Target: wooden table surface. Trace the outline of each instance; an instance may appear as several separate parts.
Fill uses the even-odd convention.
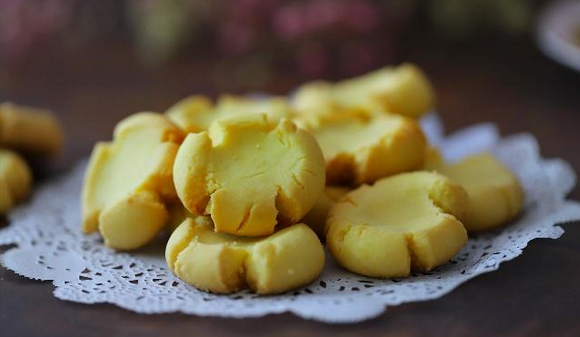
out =
[[[141,336],[204,335],[301,336],[321,335],[338,336],[418,335],[529,336],[580,336],[580,227],[578,223],[564,224],[566,232],[559,240],[537,240],[532,242],[521,257],[503,264],[500,270],[472,279],[441,299],[393,307],[376,319],[353,325],[329,325],[301,319],[290,314],[275,315],[254,319],[221,319],[172,314],[147,316],[126,311],[110,305],[85,305],[61,301],[53,297],[51,282],[30,281],[0,267],[0,336],[77,336],[130,335]],[[564,157],[576,170],[580,169],[580,74],[564,68],[541,55],[530,40],[492,41],[474,46],[433,46],[427,41],[416,41],[422,48],[407,48],[403,59],[413,61],[424,67],[435,83],[438,94],[438,108],[449,132],[476,122],[494,121],[504,135],[520,132],[531,132],[538,138],[544,157]],[[50,171],[65,171],[77,160],[88,155],[94,141],[109,138],[115,122],[128,113],[144,110],[161,110],[187,94],[195,92],[215,94],[216,90],[204,84],[203,67],[181,63],[161,69],[148,69],[138,65],[124,46],[112,44],[105,48],[91,47],[81,55],[50,51],[31,61],[25,68],[14,71],[0,68],[0,100],[8,100],[55,109],[67,130],[68,142],[65,155],[54,163]],[[267,90],[283,93],[299,82],[290,75],[281,75],[281,80]],[[580,200],[580,188],[575,188],[570,197]]]

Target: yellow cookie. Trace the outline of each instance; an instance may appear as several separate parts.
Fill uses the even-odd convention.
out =
[[[253,99],[241,96],[225,95],[221,96],[214,106],[208,97],[196,95],[187,98],[177,103],[166,112],[168,118],[185,131],[188,132],[199,132],[207,130],[212,122],[218,119],[232,116],[262,113],[268,115],[268,119],[274,121],[278,121],[283,118],[291,118],[293,114],[286,99],[281,97],[272,97],[257,99]]]
[[[177,199],[172,177],[172,168],[179,144],[183,137],[182,132],[160,114],[143,112],[130,116],[119,123],[114,132],[114,141],[110,143],[102,142],[95,145],[85,176],[82,195],[82,212],[83,230],[88,233],[99,230],[108,246],[118,249],[133,249],[141,247],[151,241],[164,226],[168,218],[165,203]]]
[[[297,92],[293,101],[295,108],[302,113],[316,112],[322,113],[338,109],[363,108],[394,113],[414,118],[419,118],[433,107],[434,101],[434,91],[428,79],[415,65],[405,64],[398,67],[387,67],[350,79],[333,84],[319,81],[302,86]]]
[[[192,214],[210,214],[218,232],[241,235],[258,236],[271,234],[279,220],[285,224],[296,222],[311,209],[322,192],[325,184],[324,162],[321,151],[312,135],[306,131],[298,128],[291,122],[285,119],[276,124],[269,122],[265,114],[252,114],[222,119],[212,124],[208,132],[188,135],[179,150],[174,167],[174,180],[178,195],[185,206]]]
[[[339,113],[323,116],[313,120],[309,120],[304,124],[313,134],[321,147],[326,163],[327,184],[344,184],[359,185],[363,183],[371,183],[380,178],[403,172],[422,168],[426,144],[425,138],[417,122],[411,119],[396,115],[378,114],[370,114],[362,110],[346,110]]]
[[[16,204],[24,200],[28,195],[30,191],[32,180],[32,175],[30,169],[25,161],[17,154],[8,150],[0,149],[0,214],[5,214]]]
[[[187,133],[194,132],[200,132],[206,130],[209,125],[215,118],[213,102],[208,97],[200,95],[195,95],[186,98],[178,102],[168,109],[165,113],[168,119]]]
[[[189,218],[175,230],[168,241],[165,254],[168,266],[182,280],[202,290],[218,293],[231,293],[248,287],[260,294],[271,294],[284,292],[307,284],[315,280],[320,274],[324,265],[324,253],[323,248],[314,232],[304,224],[298,224],[283,229],[268,237],[256,238],[241,237],[214,232],[210,217]]]
[[[350,189],[345,187],[331,186],[327,186],[312,209],[299,221],[304,223],[314,230],[317,235],[322,238],[325,236],[325,225],[328,213],[332,205],[344,195],[348,193]]]
[[[489,154],[483,153],[465,159],[455,164],[444,165],[436,170],[465,187],[471,201],[469,209],[464,222],[466,229],[470,232],[476,232],[491,229],[504,224],[515,218],[522,208],[524,198],[522,189],[516,177],[499,161]]]
[[[63,144],[63,132],[58,121],[50,111],[16,105],[11,103],[0,103],[0,146],[32,153],[46,155],[53,155],[61,151]]]
[[[330,251],[342,266],[351,271],[370,277],[403,277],[409,275],[411,270],[426,271],[445,263],[455,255],[467,242],[466,230],[458,219],[462,217],[467,209],[469,200],[464,189],[443,176],[435,173],[420,171],[401,174],[380,180],[372,186],[364,185],[341,198],[330,210],[327,222],[327,243]]]

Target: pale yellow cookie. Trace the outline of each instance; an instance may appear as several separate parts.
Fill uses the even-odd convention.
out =
[[[214,232],[210,217],[198,217],[185,220],[172,234],[167,245],[165,255],[169,267],[180,279],[202,290],[218,293],[231,293],[248,287],[260,294],[272,294],[284,292],[310,283],[320,275],[324,265],[324,253],[323,248],[316,235],[310,228],[303,224],[298,224],[282,229],[270,236],[258,238],[241,237]]]
[[[213,123],[208,132],[188,135],[179,150],[174,167],[174,180],[178,195],[185,206],[191,213],[211,215],[217,231],[236,235],[258,236],[272,234],[279,220],[285,223],[295,223],[311,209],[322,192],[325,184],[324,162],[321,151],[313,136],[306,131],[298,128],[285,118],[278,123],[270,123],[265,114],[251,114],[221,119]]]
[[[372,186],[364,185],[342,197],[330,210],[327,222],[327,243],[330,251],[340,264],[348,270],[370,277],[403,277],[409,275],[411,270],[426,271],[445,263],[455,255],[467,242],[466,230],[458,219],[462,217],[467,209],[469,202],[467,194],[463,188],[442,175],[423,171],[405,173],[380,180]]]
[[[309,120],[304,124],[313,134],[322,149],[326,164],[327,184],[343,184],[358,185],[365,183],[372,183],[378,179],[402,172],[421,169],[423,165],[426,141],[417,121],[397,115],[377,114],[371,114],[361,110],[346,110],[339,113],[319,117],[313,120]]]
[[[47,155],[54,155],[61,151],[63,144],[63,131],[56,117],[48,110],[39,109],[16,105],[11,103],[0,103],[0,146],[27,152],[34,154]]]
[[[168,218],[166,202],[177,200],[173,181],[172,168],[176,153],[183,136],[182,132],[160,114],[144,112],[128,117],[119,123],[115,129],[113,142],[101,142],[96,144],[90,159],[84,181],[82,196],[82,216],[83,230],[88,233],[99,230],[108,246],[118,249],[136,249],[150,242],[165,225]]]
[[[286,99],[282,97],[252,98],[230,95],[224,95],[220,96],[215,105],[205,96],[196,95],[187,98],[177,103],[166,112],[167,117],[185,131],[188,132],[199,132],[207,130],[212,122],[218,119],[227,117],[251,114],[266,114],[271,121],[278,121],[284,118],[292,119],[293,113]]]
[[[312,209],[299,221],[311,227],[319,237],[324,238],[325,234],[325,226],[328,213],[332,205],[344,195],[348,193],[351,189],[345,187],[333,186],[327,186]]]
[[[26,162],[17,154],[8,150],[0,149],[0,214],[5,214],[14,206],[18,203],[22,202],[29,194],[32,182],[32,173]]]
[[[371,110],[379,110],[391,113],[395,113],[413,118],[418,118],[434,107],[434,91],[428,79],[416,66],[409,64],[404,64],[397,67],[386,67],[361,76],[334,83],[318,81],[304,85],[297,92],[293,100],[294,107],[301,113],[309,113],[313,112],[322,113],[338,109],[363,108]]]
[[[206,130],[207,128],[215,118],[214,107],[212,101],[208,97],[200,95],[194,95],[181,100],[168,109],[165,113],[168,119],[187,133],[192,132],[200,132]]]
[[[503,164],[488,153],[483,153],[465,159],[455,164],[443,165],[436,170],[463,186],[466,190],[471,201],[464,223],[466,229],[470,232],[476,232],[491,229],[503,225],[516,217],[522,209],[524,198],[523,191],[516,177]]]

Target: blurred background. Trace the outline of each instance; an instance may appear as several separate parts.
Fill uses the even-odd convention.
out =
[[[580,46],[580,11],[561,10],[567,18],[550,18],[546,10],[562,3],[526,0],[315,0],[305,1],[283,0],[189,0],[0,0],[0,100],[53,109],[60,117],[67,131],[68,147],[60,165],[65,168],[88,154],[94,142],[110,138],[113,126],[122,116],[142,110],[163,111],[176,101],[190,94],[199,93],[215,96],[220,93],[269,92],[284,95],[304,81],[321,78],[334,80],[356,75],[386,65],[412,61],[422,67],[433,81],[438,95],[438,109],[449,131],[477,122],[496,121],[503,134],[532,130],[541,140],[553,137],[571,137],[568,142],[577,142],[573,135],[563,136],[555,119],[565,121],[564,126],[580,125],[580,73],[556,51],[558,44],[549,33],[551,24],[565,22],[570,31],[558,35],[574,46]],[[547,143],[548,152],[558,156],[561,145]]]

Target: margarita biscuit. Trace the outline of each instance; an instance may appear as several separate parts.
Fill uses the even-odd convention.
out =
[[[8,150],[0,149],[0,214],[5,214],[14,206],[18,203],[23,201],[29,194],[32,182],[32,176],[31,171],[26,162],[17,154]]]
[[[314,231],[319,237],[324,238],[325,234],[325,225],[328,213],[333,204],[350,191],[350,188],[335,186],[327,186],[312,209],[299,221],[304,223],[314,230]]]
[[[464,224],[469,233],[491,229],[502,225],[515,218],[522,209],[524,198],[522,189],[516,177],[500,162],[488,153],[485,153],[469,157],[455,164],[444,165],[438,168],[439,172],[460,184],[465,188],[471,201]]]
[[[127,117],[116,126],[114,133],[114,141],[97,143],[94,147],[85,177],[82,195],[82,216],[83,230],[88,233],[99,230],[108,246],[118,249],[133,249],[141,247],[153,239],[164,226],[168,218],[166,203],[178,199],[173,185],[172,168],[176,153],[183,136],[181,131],[160,114],[144,112]]]
[[[293,103],[296,109],[301,112],[326,112],[338,109],[361,108],[399,114],[417,119],[434,107],[434,91],[428,79],[415,65],[405,64],[397,67],[387,67],[356,77],[332,84],[320,81],[307,84],[301,87],[294,97]]]
[[[201,217],[186,219],[172,234],[166,247],[165,255],[169,268],[182,280],[202,290],[218,293],[231,293],[248,287],[260,294],[272,294],[284,292],[307,284],[315,280],[320,274],[324,265],[324,253],[323,248],[316,235],[310,228],[303,224],[298,224],[282,229],[270,236],[258,238],[239,237],[215,232],[210,217]]]
[[[279,220],[284,224],[295,223],[311,209],[322,192],[325,184],[324,162],[321,151],[313,136],[306,131],[298,128],[291,122],[285,119],[277,123],[270,123],[265,114],[249,114],[218,120],[212,124],[208,132],[188,135],[179,150],[174,164],[174,180],[178,195],[186,208],[193,213],[210,215],[218,232],[251,236],[271,235]]]
[[[53,155],[61,151],[63,144],[63,132],[58,121],[50,111],[16,105],[11,103],[2,103],[0,106],[0,146],[36,154],[49,155]]]
[[[464,189],[444,176],[434,173],[420,171],[401,174],[380,180],[372,186],[364,185],[341,198],[330,210],[327,222],[327,243],[330,251],[340,264],[348,270],[370,277],[403,277],[409,275],[411,270],[427,271],[445,263],[453,257],[467,242],[466,231],[459,219],[463,217],[468,207],[468,197]]]
[[[204,96],[199,95],[195,95],[182,100],[177,103],[168,110],[166,114],[171,121],[187,132],[199,132],[207,130],[212,122],[218,119],[233,116],[262,113],[267,115],[269,120],[278,121],[283,118],[291,118],[293,114],[286,99],[281,97],[251,98],[241,96],[225,95],[221,96],[214,105],[210,99]]]
[[[348,184],[356,186],[365,183],[371,183],[381,178],[406,171],[421,169],[423,164],[426,145],[426,140],[417,122],[411,119],[397,115],[371,114],[361,110],[346,110],[337,114],[322,116],[313,122],[306,122],[306,127],[312,132],[322,149],[326,164],[327,183],[341,185]]]

